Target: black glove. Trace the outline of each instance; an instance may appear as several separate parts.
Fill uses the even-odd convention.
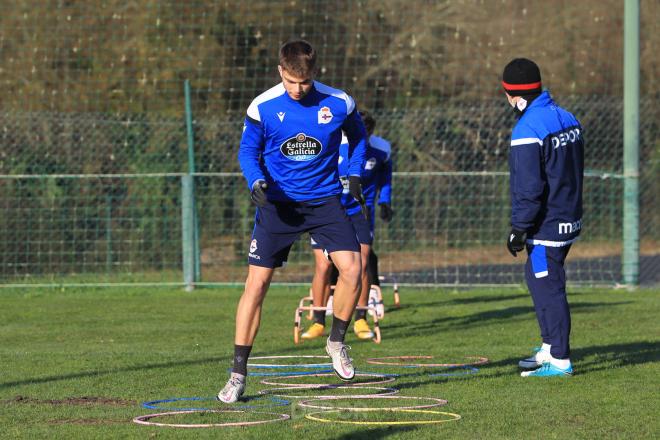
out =
[[[393,211],[390,205],[385,203],[379,204],[380,208],[380,217],[383,221],[387,222],[391,221],[393,215]]]
[[[507,247],[510,253],[515,257],[517,256],[516,254],[524,249],[526,244],[526,237],[527,235],[525,231],[520,231],[512,228],[507,241]]]
[[[362,192],[360,177],[352,175],[348,177],[349,183],[349,192],[353,197],[360,205],[363,216],[364,215],[365,219],[369,220],[369,211],[366,205]]]
[[[349,192],[358,203],[363,204],[365,203],[364,198],[362,193],[361,182],[360,177],[351,175],[349,178]]]
[[[265,192],[268,188],[267,183],[263,180],[258,180],[253,183],[251,194],[251,199],[254,204],[260,207],[266,206],[267,201],[267,197]]]

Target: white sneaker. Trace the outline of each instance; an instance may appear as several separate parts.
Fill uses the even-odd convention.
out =
[[[349,381],[353,379],[355,375],[354,367],[347,351],[350,350],[350,346],[345,345],[341,342],[333,342],[328,339],[326,346],[326,352],[331,357],[334,371],[341,380],[345,381]]]
[[[538,347],[534,349],[534,354],[530,357],[519,361],[519,367],[529,369],[535,369],[541,366],[545,362],[549,362],[552,357],[549,351],[543,349]]]
[[[233,403],[237,402],[239,398],[243,395],[246,387],[246,376],[236,373],[231,373],[230,378],[224,388],[217,394],[216,399],[219,401],[226,403]]]

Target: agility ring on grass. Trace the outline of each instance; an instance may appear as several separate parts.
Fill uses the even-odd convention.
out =
[[[247,367],[256,368],[272,369],[279,368],[325,368],[332,367],[332,362],[316,363],[292,364],[255,363],[253,362],[248,362]],[[328,356],[312,355],[283,355],[281,356],[260,356],[249,358],[253,361],[255,360],[284,359],[323,359],[327,361],[329,358]]]
[[[447,405],[447,400],[429,397],[419,397],[399,396],[393,395],[387,396],[367,395],[365,396],[353,396],[331,397],[325,397],[299,401],[298,406],[305,408],[328,410],[353,410],[357,409],[380,410],[387,410],[391,411],[398,410],[408,410],[425,409]],[[431,401],[432,403],[408,406],[384,407],[344,407],[315,404],[311,402],[326,402],[334,400],[343,400],[345,399],[382,400],[388,400],[392,401],[401,400],[422,400]]]
[[[307,376],[317,374],[332,373],[334,370],[329,369],[325,370],[321,370],[301,371],[293,371],[271,372],[248,372],[247,376],[262,377],[272,377],[295,376]]]
[[[358,425],[410,425],[433,424],[443,423],[460,420],[461,416],[457,414],[433,410],[413,409],[392,410],[386,409],[368,409],[362,408],[356,409],[328,410],[310,413],[305,415],[307,419],[325,423],[332,423]],[[382,412],[428,414],[447,416],[451,418],[432,420],[413,420],[399,421],[395,420],[385,421],[362,421],[336,420],[319,417],[317,415],[324,414],[335,413],[344,411],[355,412]]]
[[[334,371],[331,369],[314,369],[316,370],[302,371],[288,371],[266,372],[253,372],[249,371],[246,376],[257,377],[270,377],[274,376],[279,377],[283,376],[298,375],[304,376],[309,375],[327,373],[331,373]],[[228,368],[227,371],[231,373],[232,368]]]
[[[463,372],[449,373],[438,373],[428,374],[432,377],[437,376],[451,377],[462,376],[473,375],[478,373],[479,369],[475,367],[469,366],[463,367],[450,367],[453,369],[459,369]]]
[[[434,356],[389,356],[391,357],[370,358],[366,360],[367,363],[377,365],[382,365],[404,367],[462,367],[480,365],[486,364],[489,360],[485,357],[477,356],[465,356],[465,359],[472,359],[475,361],[462,363],[416,363],[411,361],[426,359],[434,359]],[[396,360],[399,362],[392,362]]]
[[[354,385],[350,384],[341,384],[340,386],[346,387],[378,385],[388,383],[394,382],[397,378],[390,375],[375,373],[355,373],[355,377],[373,377],[382,379],[365,382],[359,382]],[[315,388],[327,386],[332,384],[295,384],[278,382],[271,379],[264,379],[259,383],[266,385],[295,388]],[[337,377],[332,373],[322,373],[318,374],[315,374],[303,376],[297,375],[284,376],[278,377],[278,380],[293,379],[298,379],[302,377]]]
[[[210,411],[218,408],[186,407],[174,407],[162,406],[160,404],[178,402],[197,402],[212,401],[218,403],[215,398],[187,397],[182,397],[180,398],[174,398],[150,401],[141,403],[143,408],[150,409],[177,411]],[[288,406],[292,402],[274,396],[269,399],[260,399],[257,401],[269,400],[273,403],[265,405],[232,405],[232,409],[255,409],[276,406]]]
[[[309,400],[314,399],[335,398],[348,398],[377,397],[388,396],[396,394],[400,391],[396,388],[363,386],[355,386],[349,387],[338,385],[327,385],[327,386],[315,388],[289,387],[282,387],[265,389],[258,392],[261,395],[270,395],[285,399],[305,399]],[[356,394],[338,395],[334,394],[306,395],[298,395],[284,394],[296,391],[309,391],[332,390],[338,390],[354,392],[356,389],[365,390],[363,389],[374,390],[378,390],[378,393],[370,394]]]
[[[166,423],[152,422],[151,419],[182,414],[207,413],[248,413],[243,410],[222,410],[217,410],[175,411],[138,416],[133,419],[133,422],[142,425],[185,428],[199,428],[249,426],[282,421],[290,419],[290,415],[284,414],[265,412],[250,412],[250,414],[262,414],[271,416],[275,416],[275,418],[264,420],[241,422],[212,423],[206,424],[194,424]]]

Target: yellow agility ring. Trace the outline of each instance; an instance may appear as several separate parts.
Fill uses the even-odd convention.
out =
[[[346,410],[348,409],[329,410],[310,413],[305,415],[307,419],[324,423],[332,423],[358,425],[368,425],[372,426],[379,425],[407,425],[434,424],[443,423],[460,420],[461,416],[457,414],[432,410],[412,409],[393,409],[375,408],[373,409],[363,408]],[[450,418],[438,420],[415,420],[399,421],[395,420],[389,421],[360,421],[336,420],[318,417],[318,415],[323,414],[347,412],[375,412],[378,411],[394,412],[405,413],[430,414],[449,416]]]

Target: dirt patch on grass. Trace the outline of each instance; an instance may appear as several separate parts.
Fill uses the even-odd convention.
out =
[[[137,404],[137,402],[133,400],[129,400],[114,398],[93,396],[71,397],[60,399],[40,399],[18,395],[13,398],[0,401],[3,404],[36,404],[59,405],[72,405],[70,406],[87,405],[122,406],[133,406]]]
[[[79,425],[104,425],[124,423],[128,423],[128,420],[122,420],[100,419],[93,419],[89,418],[87,419],[56,419],[48,421],[48,424],[53,425],[64,425],[68,424]]]

